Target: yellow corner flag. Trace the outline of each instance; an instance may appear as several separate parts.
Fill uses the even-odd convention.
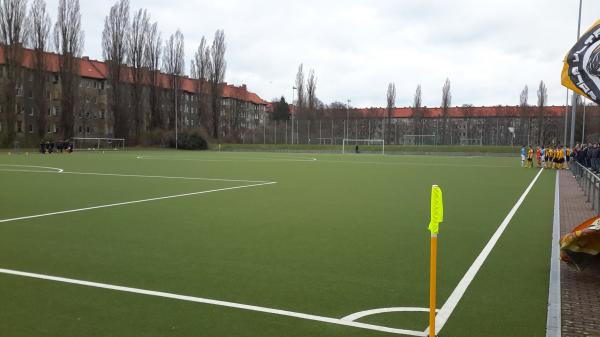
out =
[[[441,188],[437,185],[433,185],[431,193],[431,218],[430,223],[428,228],[432,234],[438,234],[439,230],[439,223],[443,222],[443,207],[442,192]]]
[[[439,230],[439,223],[443,222],[443,204],[441,188],[437,185],[433,185],[431,193],[431,216],[430,223],[428,228],[431,233],[430,248],[430,299],[429,322],[429,337],[435,337],[436,297],[436,287],[437,289],[436,281],[437,259],[437,238]]]

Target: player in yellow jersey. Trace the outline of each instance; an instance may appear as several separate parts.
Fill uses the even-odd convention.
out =
[[[534,151],[532,147],[530,145],[527,150],[527,160],[526,167],[528,168],[533,167],[533,161]]]
[[[553,151],[552,147],[548,147],[546,151],[546,168],[551,168],[554,158]]]

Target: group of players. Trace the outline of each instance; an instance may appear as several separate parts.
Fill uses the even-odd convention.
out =
[[[564,147],[560,145],[553,147],[538,146],[534,149],[531,145],[527,146],[522,146],[521,151],[521,167],[529,168],[536,167],[538,168],[567,169],[573,151],[568,147]]]

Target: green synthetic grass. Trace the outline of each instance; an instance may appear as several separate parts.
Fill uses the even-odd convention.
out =
[[[4,223],[0,223],[0,268],[10,269],[242,303],[337,318],[359,311],[387,307],[426,307],[428,303],[428,214],[430,186],[438,183],[444,190],[445,218],[440,237],[438,304],[443,303],[537,172],[519,168],[518,158],[471,158],[403,156],[137,151],[102,153],[81,152],[70,155],[0,155],[0,164],[58,167],[66,171],[273,181],[277,184]],[[0,274],[0,331],[7,336],[385,336],[389,334],[269,314],[44,281]],[[544,332],[554,181],[552,172],[544,172],[446,325],[440,336],[541,336]],[[189,180],[0,171],[0,219],[250,184],[245,182]],[[421,331],[427,327],[427,313],[392,313],[362,318],[361,322]]]

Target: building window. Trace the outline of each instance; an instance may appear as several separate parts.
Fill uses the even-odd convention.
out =
[[[22,128],[23,126],[23,122],[21,121],[17,121],[17,131],[18,133],[22,133],[23,132]]]
[[[90,132],[90,127],[88,127],[90,126],[86,127],[86,134],[89,134]]]
[[[34,116],[34,109],[33,107],[29,107],[29,111],[28,115],[30,116]]]
[[[29,124],[28,130],[29,128],[29,133],[33,133],[33,125],[31,124]]]
[[[82,129],[83,130],[81,125],[80,127],[79,125],[79,133],[82,133]]]

